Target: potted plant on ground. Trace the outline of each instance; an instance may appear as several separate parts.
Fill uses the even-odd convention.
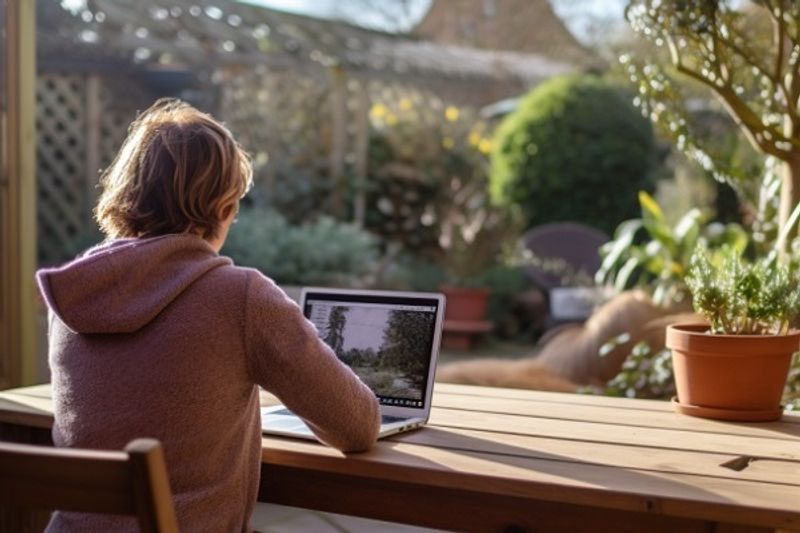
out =
[[[487,318],[490,290],[483,282],[481,276],[488,267],[487,257],[494,257],[490,254],[485,256],[485,248],[480,245],[472,246],[465,242],[458,242],[444,252],[440,260],[446,277],[437,289],[445,295],[446,301],[442,346],[451,349],[467,350],[473,348],[482,334],[489,332],[492,328],[492,323]]]
[[[780,403],[793,354],[800,349],[800,333],[793,326],[800,312],[800,273],[795,265],[783,264],[775,253],[753,263],[747,262],[736,252],[728,248],[713,256],[701,247],[694,253],[686,281],[692,296],[695,310],[706,318],[708,325],[675,325],[667,327],[666,344],[672,351],[677,397],[672,403],[678,412],[695,416],[725,420],[752,421],[777,420],[783,412]]]

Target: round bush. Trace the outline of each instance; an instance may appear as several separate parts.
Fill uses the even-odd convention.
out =
[[[651,125],[633,106],[628,95],[595,75],[556,77],[542,84],[522,99],[517,109],[506,117],[497,129],[491,160],[490,187],[493,201],[518,210],[529,227],[548,222],[569,221],[582,222],[611,234],[618,223],[639,214],[637,191],[653,189],[651,175],[656,157],[656,148]]]

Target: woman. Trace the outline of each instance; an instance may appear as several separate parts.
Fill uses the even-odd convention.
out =
[[[40,270],[36,276],[50,311],[49,352],[54,398],[55,421],[53,435],[56,446],[119,450],[135,437],[153,437],[163,442],[180,529],[186,531],[247,531],[259,484],[261,447],[258,385],[271,392],[306,421],[320,440],[343,451],[367,450],[376,440],[380,415],[375,395],[323,344],[298,307],[273,282],[255,270],[237,267],[219,253],[235,216],[239,200],[253,183],[249,159],[223,125],[188,105],[174,100],[161,100],[136,118],[116,159],[101,178],[102,192],[95,214],[107,241],[62,268]],[[48,531],[121,531],[138,529],[133,518],[57,512],[51,521]]]

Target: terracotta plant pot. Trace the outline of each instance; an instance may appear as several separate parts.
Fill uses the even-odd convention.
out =
[[[764,335],[723,335],[709,334],[707,325],[672,325],[667,328],[666,345],[671,350],[678,398],[672,402],[678,412],[695,416],[725,420],[750,421],[764,421],[780,419],[782,412],[780,403],[793,353],[800,349],[800,331],[778,336]]]
[[[485,320],[487,309],[489,294],[489,290],[485,288],[469,287],[461,287],[445,285],[440,287],[440,291],[446,296],[445,320],[464,321],[481,321]]]
[[[442,345],[445,349],[462,350],[469,350],[475,347],[482,336],[492,329],[492,324],[486,318],[489,294],[489,290],[485,288],[472,288],[443,285],[439,288],[446,298],[446,304],[443,328]]]

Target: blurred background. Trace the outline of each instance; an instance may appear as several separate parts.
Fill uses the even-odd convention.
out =
[[[645,322],[608,326],[586,340],[585,320],[612,320],[595,312],[637,289],[650,307],[638,316],[655,319],[690,310],[681,273],[696,242],[757,248],[776,239],[778,160],[753,147],[724,105],[696,80],[677,77],[661,34],[646,20],[645,2],[618,0],[39,0],[35,1],[35,256],[38,267],[63,263],[102,239],[92,216],[100,173],[112,160],[133,117],[161,96],[179,97],[224,121],[254,159],[255,182],[222,253],[275,279],[292,294],[303,284],[447,292],[450,311],[446,328],[444,362],[480,357],[533,358],[558,334],[574,343],[559,351],[582,354],[573,365],[604,366],[585,375],[551,364],[571,384],[606,393],[656,397],[669,396],[670,368],[663,368],[663,338],[641,344]],[[765,16],[756,3],[741,2],[736,25],[757,31]],[[39,364],[26,381],[46,379],[43,307],[39,303]],[[477,309],[468,302],[467,292],[477,293]],[[618,354],[601,361],[602,350]]]

